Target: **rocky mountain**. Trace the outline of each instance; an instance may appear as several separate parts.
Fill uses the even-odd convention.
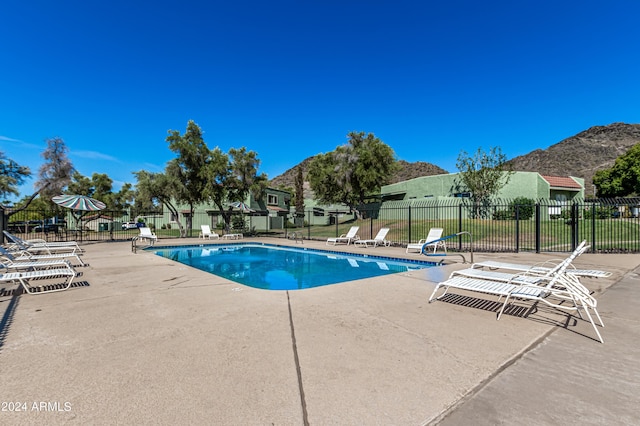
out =
[[[298,168],[302,167],[303,171],[303,175],[305,178],[305,186],[308,187],[308,182],[306,182],[306,177],[308,169],[310,163],[314,157],[308,157],[300,163],[281,174],[270,180],[269,185],[275,188],[280,188],[278,187],[294,189],[295,185],[295,178],[297,174]]]
[[[416,162],[410,163],[403,160],[399,160],[400,169],[393,176],[390,183],[395,183],[419,177],[440,174],[447,174],[449,172],[433,164],[425,162]],[[285,187],[294,188],[295,182],[295,178],[298,168],[302,166],[303,172],[303,176],[306,176],[310,162],[315,158],[310,156],[297,165],[289,169],[282,174],[274,178],[270,181],[270,185],[274,187]],[[308,182],[305,182],[305,192],[307,192]]]
[[[555,144],[546,149],[539,149],[522,156],[516,157],[508,161],[514,171],[526,171],[537,172],[544,175],[571,176],[585,178],[585,195],[589,197],[594,195],[593,177],[596,171],[611,167],[614,163],[616,158],[624,154],[634,145],[640,143],[640,124],[613,123],[605,126],[595,126]],[[400,169],[393,177],[390,183],[394,183],[423,176],[450,173],[436,165],[424,162],[416,162],[410,163],[400,159]],[[307,172],[309,163],[314,157],[310,157],[270,181],[270,185],[274,187],[286,187],[293,188],[298,166],[302,167],[305,177]],[[305,181],[305,192],[310,195],[308,183]]]
[[[616,158],[624,154],[634,145],[640,143],[640,124],[615,123],[605,126],[595,126],[555,144],[544,150],[540,149],[533,151],[528,154],[510,159],[509,163],[515,171],[526,171],[537,172],[543,175],[572,176],[584,178],[585,182],[585,196],[591,198],[594,194],[593,177],[596,171],[609,168],[614,164]]]
[[[395,183],[424,176],[428,176],[442,174],[448,174],[449,172],[431,163],[423,162],[422,161],[410,163],[403,160],[399,160],[400,169],[393,176],[390,183]]]

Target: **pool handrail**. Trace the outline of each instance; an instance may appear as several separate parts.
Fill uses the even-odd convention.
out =
[[[426,250],[427,246],[440,241],[444,241],[452,238],[458,236],[465,234],[469,235],[471,240],[470,247],[470,263],[474,263],[473,256],[473,241],[472,234],[467,231],[462,231],[457,233],[446,236],[436,240],[426,242],[423,246],[421,252],[423,254],[426,256],[435,256],[446,257],[450,255],[459,255],[463,258],[463,263],[468,263],[466,259],[462,253],[434,253]]]

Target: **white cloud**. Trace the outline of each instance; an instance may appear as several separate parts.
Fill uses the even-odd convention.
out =
[[[22,141],[4,136],[0,135],[0,141],[17,142],[22,142]]]
[[[72,151],[71,154],[78,157],[96,160],[106,160],[116,162],[120,162],[120,160],[112,156],[98,152],[94,151]]]

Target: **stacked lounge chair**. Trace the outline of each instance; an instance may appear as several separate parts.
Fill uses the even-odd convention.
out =
[[[584,240],[570,256],[555,266],[542,270],[530,267],[526,272],[518,272],[514,274],[503,272],[483,270],[479,268],[470,268],[453,272],[448,279],[437,284],[429,298],[429,302],[442,298],[451,289],[456,289],[482,293],[495,296],[500,300],[505,298],[497,317],[498,321],[506,306],[514,299],[533,301],[534,305],[541,302],[558,309],[577,312],[581,316],[580,312],[583,311],[592,325],[599,340],[604,342],[591,313],[593,311],[599,322],[598,326],[605,326],[597,310],[597,301],[579,280],[578,276],[567,272],[572,265],[573,260],[589,248]],[[440,289],[444,289],[443,293],[436,297],[435,296]]]

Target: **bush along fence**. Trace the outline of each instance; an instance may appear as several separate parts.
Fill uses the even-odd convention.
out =
[[[392,245],[402,247],[426,237],[432,227],[443,228],[443,235],[462,234],[447,241],[448,250],[469,251],[472,245],[475,252],[570,252],[583,240],[587,240],[592,252],[609,253],[640,253],[640,198],[577,200],[562,203],[554,200],[529,200],[522,198],[511,200],[495,200],[483,205],[472,204],[468,198],[440,200],[430,199],[386,202],[364,205],[353,211],[316,208],[271,216],[252,213],[233,214],[230,225],[226,226],[217,212],[210,209],[197,209],[191,215],[183,212],[180,219],[188,237],[198,237],[201,225],[208,225],[219,234],[241,232],[246,235],[288,238],[294,233],[307,239],[320,241],[347,233],[351,226],[359,226],[359,238],[373,238],[380,228],[390,228],[387,239]],[[69,212],[45,212],[26,209],[10,216],[0,215],[0,227],[26,238],[44,238],[48,240],[119,241],[129,240],[139,234],[138,227],[143,225],[152,228],[160,239],[180,237],[178,222],[169,213],[155,212],[125,212],[103,211],[84,216],[78,224]]]

